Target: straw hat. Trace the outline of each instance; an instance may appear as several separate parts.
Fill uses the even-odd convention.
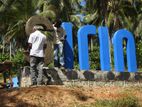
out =
[[[30,32],[31,34],[34,27],[36,28],[39,28],[46,30],[54,30],[52,24],[48,19],[49,18],[47,18],[40,16],[33,16],[29,18],[29,19],[26,23],[25,30],[28,37],[30,34]],[[42,27],[44,26],[46,28],[40,28]],[[38,25],[43,25],[41,26],[36,26]]]

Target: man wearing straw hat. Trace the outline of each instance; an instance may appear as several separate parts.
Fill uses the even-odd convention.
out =
[[[45,29],[42,27],[44,26],[39,25],[35,25],[33,28],[33,32],[31,33],[28,41],[29,45],[30,53],[30,64],[31,70],[30,68],[31,74],[32,86],[37,85],[42,85],[43,73],[42,66],[43,68],[44,63],[44,59],[45,53],[44,55],[45,51],[44,53],[46,46],[46,36],[40,31]]]

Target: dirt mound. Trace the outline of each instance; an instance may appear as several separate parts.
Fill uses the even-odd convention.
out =
[[[109,87],[108,86],[84,87],[74,87],[56,86],[41,86],[37,87],[23,88],[18,89],[0,90],[0,107],[4,106],[5,107],[46,107],[77,107],[74,105],[79,104],[88,104],[93,103],[97,100],[105,99],[109,100],[114,99],[112,100],[127,96],[129,91],[130,94],[131,92],[131,96],[133,94],[138,97],[141,98],[142,94],[139,89],[134,91],[133,92],[134,88],[126,87],[128,88],[122,87],[113,86]],[[126,92],[127,90],[127,94]]]

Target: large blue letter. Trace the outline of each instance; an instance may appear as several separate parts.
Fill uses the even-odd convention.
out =
[[[124,63],[123,48],[123,39],[126,39],[127,40],[127,44],[126,48],[127,52],[127,57],[128,71],[131,72],[135,72],[137,71],[136,56],[135,48],[135,44],[133,36],[129,31],[125,30],[121,29],[123,30],[118,30],[114,35],[113,39],[114,51],[114,58],[115,66],[115,70],[119,72],[124,72],[125,70]]]
[[[88,25],[81,27],[78,31],[78,42],[79,54],[79,58],[80,70],[89,70],[90,68],[89,63],[88,48],[88,34],[96,34],[96,27],[92,25]]]
[[[66,33],[66,37],[67,35],[66,40],[64,46],[64,52],[65,60],[64,58],[65,62],[65,68],[67,68],[72,69],[73,67],[73,47],[72,32],[72,24],[67,22],[64,22],[62,25],[62,27],[65,29]]]
[[[109,45],[109,41],[108,28],[106,27],[99,27],[98,30],[99,35],[100,47],[100,54],[101,68],[102,71],[110,71],[110,60]]]

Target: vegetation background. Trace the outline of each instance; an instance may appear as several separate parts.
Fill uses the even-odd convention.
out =
[[[77,32],[80,27],[87,24],[95,25],[96,27],[101,26],[107,26],[109,30],[110,43],[111,61],[112,69],[114,68],[113,53],[113,49],[112,45],[111,40],[115,31],[119,29],[126,29],[130,31],[134,36],[136,44],[137,62],[138,68],[140,72],[142,68],[142,0],[0,0],[0,63],[7,60],[11,60],[13,62],[13,66],[12,70],[14,75],[17,74],[18,69],[24,65],[24,58],[23,51],[27,44],[28,36],[25,32],[25,25],[27,21],[31,16],[35,15],[39,15],[48,18],[53,22],[57,18],[61,18],[65,22],[71,22],[73,25],[73,33],[74,55],[74,66],[77,70],[79,68],[78,63],[78,55],[77,36]],[[24,106],[31,107],[49,107],[66,107],[70,105],[72,107],[135,107],[140,107],[142,104],[142,92],[141,83],[137,82],[138,83],[131,83],[130,82],[131,86],[125,87],[125,85],[119,86],[117,82],[116,84],[111,86],[106,83],[101,86],[94,86],[87,85],[90,87],[74,86],[69,86],[65,87],[59,86],[37,87],[25,88],[6,90],[0,90],[0,106],[19,107]],[[100,68],[99,44],[97,36],[89,36],[89,49],[91,69],[99,70]],[[126,52],[125,47],[126,43],[124,40],[124,46],[125,64],[126,62]],[[94,81],[95,84],[99,82]]]
[[[24,58],[23,57],[23,50],[25,46],[26,48],[28,37],[25,32],[25,25],[27,21],[30,17],[34,15],[38,15],[49,18],[53,23],[56,18],[61,18],[64,22],[73,22],[73,31],[74,53],[74,57],[75,62],[74,67],[78,69],[78,57],[77,34],[77,30],[82,26],[88,24],[95,25],[96,27],[101,26],[107,26],[109,30],[110,42],[111,50],[111,57],[112,69],[114,64],[113,57],[113,48],[111,44],[111,39],[115,31],[119,29],[126,29],[133,33],[136,43],[137,63],[139,70],[142,68],[142,40],[142,0],[0,0],[0,62],[7,60],[12,60],[14,63],[14,69],[23,65]],[[89,36],[89,49],[91,69],[100,69],[99,43],[97,36],[93,37]],[[125,60],[126,58],[126,52],[125,47],[124,50]],[[124,42],[124,47],[126,43]]]

